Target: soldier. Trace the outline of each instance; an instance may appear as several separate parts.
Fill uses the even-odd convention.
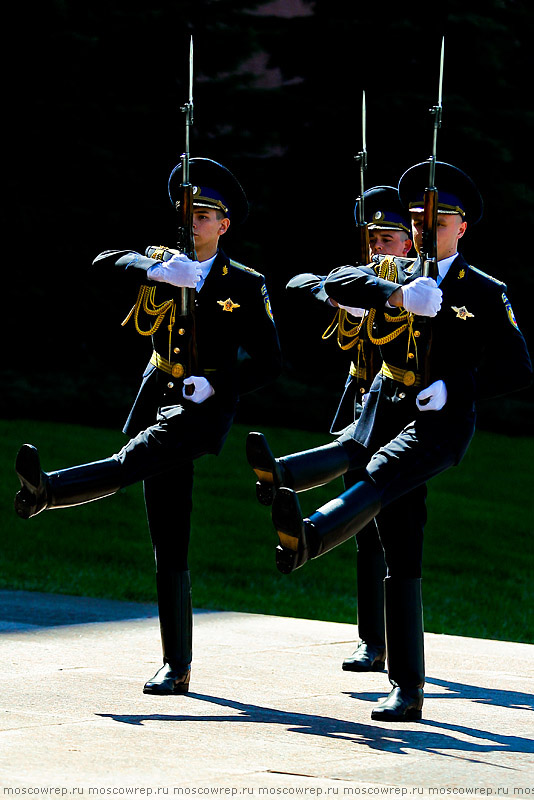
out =
[[[355,536],[357,551],[357,612],[359,643],[354,653],[343,661],[342,670],[355,672],[380,671],[384,669],[386,653],[384,622],[384,600],[383,581],[386,575],[384,553],[377,531],[378,520],[374,520]],[[370,260],[385,254],[405,258],[412,248],[411,231],[409,216],[400,203],[397,189],[390,186],[376,186],[364,192],[364,212],[368,225]],[[342,398],[331,427],[330,433],[338,434],[359,417],[362,409],[360,401],[369,387],[374,359],[373,348],[365,334],[365,326],[360,324],[364,310],[344,308],[360,328],[359,336],[349,339],[347,345],[340,345],[357,354],[351,362]],[[295,276],[288,284],[288,289],[306,294],[310,293],[331,305],[338,306],[335,300],[327,297],[324,291],[324,277],[308,274]],[[349,488],[358,478],[358,471],[351,470],[343,476],[345,488]],[[262,434],[250,434],[246,444],[254,459],[255,439]],[[355,221],[359,218],[357,200],[354,211]],[[259,447],[265,446],[260,442]]]
[[[192,654],[192,623],[191,582],[187,559],[190,531],[194,460],[207,453],[218,454],[229,432],[240,395],[276,379],[281,367],[280,349],[263,275],[230,259],[219,247],[219,241],[231,225],[244,221],[249,207],[243,188],[231,172],[211,159],[190,159],[190,180],[194,184],[193,229],[197,262],[175,251],[166,262],[131,251],[104,251],[93,263],[104,276],[111,268],[128,274],[140,287],[137,302],[130,313],[140,334],[151,335],[153,352],[123,432],[133,437],[119,452],[103,460],[49,473],[42,472],[37,449],[24,444],[17,455],[16,469],[22,487],[15,497],[15,510],[25,520],[47,509],[64,508],[102,498],[143,479],[147,518],[155,556],[158,605],[163,652],[163,666],[143,688],[148,694],[182,694],[188,692]],[[180,316],[180,292],[183,287],[195,288],[196,347],[200,369],[191,375],[187,355],[192,349],[194,333],[191,316]],[[172,204],[179,195],[181,165],[177,166],[169,178],[169,194]],[[249,358],[237,357],[242,350]]]
[[[289,573],[347,540],[380,513],[379,532],[389,570],[384,581],[385,623],[389,679],[394,689],[372,712],[372,719],[399,721],[420,719],[423,705],[424,657],[421,576],[423,530],[426,519],[424,482],[462,460],[474,431],[476,400],[518,390],[530,384],[533,372],[527,348],[506,295],[506,285],[469,265],[456,249],[468,226],[480,220],[483,204],[474,183],[463,171],[438,161],[435,173],[439,194],[437,238],[438,282],[422,275],[422,261],[385,257],[369,267],[343,267],[333,271],[325,281],[325,293],[340,304],[370,309],[367,324],[370,340],[381,349],[382,365],[374,379],[361,416],[332,445],[274,460],[267,446],[255,464],[258,477],[276,489],[271,515],[279,538],[275,561],[280,572]],[[410,211],[416,251],[421,251],[423,223],[423,197],[428,178],[428,161],[408,169],[399,182],[400,199]],[[352,487],[303,520],[296,491],[321,484],[350,470],[361,469],[360,478]],[[499,365],[499,380],[495,380],[495,364]]]

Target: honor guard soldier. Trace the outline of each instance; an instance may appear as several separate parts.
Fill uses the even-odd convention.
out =
[[[532,368],[526,344],[516,322],[504,284],[472,266],[457,252],[458,241],[482,215],[482,202],[476,186],[465,173],[449,164],[436,162],[436,184],[439,190],[437,229],[438,281],[423,275],[423,260],[386,257],[367,267],[342,267],[331,272],[324,284],[325,293],[341,305],[369,309],[367,328],[371,341],[380,349],[382,364],[373,381],[360,418],[328,446],[275,459],[266,445],[257,449],[253,467],[260,480],[275,489],[271,516],[279,538],[275,561],[280,572],[289,573],[347,540],[376,517],[387,566],[387,576],[384,581],[385,625],[389,679],[394,689],[372,712],[372,719],[399,721],[421,719],[425,676],[421,584],[423,528],[426,521],[425,481],[461,461],[475,430],[475,403],[480,399],[515,391],[531,384]],[[428,179],[428,161],[411,167],[400,179],[398,194],[410,213],[416,251],[422,252],[423,198]],[[342,475],[349,470],[360,469],[359,479],[346,491],[303,520],[296,492]],[[499,364],[499,381],[495,380],[495,364]]]
[[[359,643],[353,654],[344,660],[342,667],[345,671],[362,672],[383,670],[385,666],[386,650],[384,623],[384,600],[383,581],[386,575],[384,552],[377,531],[378,520],[373,520],[356,535],[357,555],[357,612]],[[343,394],[330,430],[334,434],[339,434],[360,416],[362,409],[361,401],[368,389],[374,375],[373,365],[379,355],[376,348],[369,340],[364,322],[365,309],[345,307],[343,317],[337,315],[333,327],[338,326],[338,344],[353,355]],[[409,215],[400,202],[397,187],[379,185],[364,191],[364,215],[367,222],[369,241],[369,260],[379,260],[379,256],[387,255],[405,258],[412,248],[411,229]],[[340,306],[324,292],[324,277],[306,273],[293,277],[286,288],[301,294],[311,294],[330,305]],[[254,462],[254,449],[263,447],[262,435],[251,433],[247,440],[247,447]],[[349,488],[358,478],[358,471],[351,470],[343,476],[345,488]],[[358,220],[358,201],[355,202],[354,217]],[[349,333],[344,342],[343,332]]]
[[[187,559],[190,533],[194,460],[207,453],[218,454],[229,432],[240,396],[276,379],[281,369],[280,349],[264,279],[261,274],[229,258],[219,247],[219,241],[231,225],[243,222],[248,212],[248,202],[241,186],[230,170],[208,158],[191,158],[189,163],[193,197],[193,232],[197,261],[167,248],[149,247],[146,255],[126,250],[104,251],[93,261],[100,274],[112,269],[129,275],[139,286],[138,298],[126,320],[133,320],[139,334],[151,337],[153,351],[124,430],[131,438],[119,452],[103,460],[48,473],[42,472],[37,448],[23,444],[16,458],[16,469],[22,487],[14,499],[17,514],[26,520],[42,511],[78,505],[114,494],[121,488],[142,480],[149,528],[155,556],[158,605],[164,665],[144,687],[145,694],[182,694],[188,692],[192,654],[192,623],[191,582]],[[174,205],[179,196],[182,163],[172,171],[169,181],[169,196]],[[194,290],[194,313],[184,314],[182,305],[184,288]]]

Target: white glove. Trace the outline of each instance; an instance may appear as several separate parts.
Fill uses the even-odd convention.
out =
[[[185,254],[171,256],[173,257],[167,261],[158,262],[155,266],[151,267],[147,270],[147,277],[151,280],[165,282],[180,288],[195,288],[201,277],[201,270],[199,262],[190,260]]]
[[[206,378],[198,376],[191,376],[183,380],[183,394],[184,398],[198,404],[203,402],[214,394],[215,390]],[[192,395],[187,395],[185,391],[185,386],[193,385],[194,391]]]
[[[436,316],[441,307],[442,299],[442,291],[438,288],[435,280],[428,277],[420,277],[411,282],[402,286],[402,291],[403,299],[402,304],[405,309],[410,312],[421,316],[432,317]]]
[[[447,391],[446,386],[443,380],[438,380],[420,392],[416,397],[416,402],[417,408],[421,411],[439,411],[444,407],[447,401]]]
[[[338,307],[345,310],[350,313],[353,317],[359,318],[363,317],[365,313],[365,309],[363,309],[358,307],[354,307],[346,306],[338,303]]]

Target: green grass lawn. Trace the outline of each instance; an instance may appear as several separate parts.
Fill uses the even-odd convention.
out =
[[[533,643],[532,604],[532,532],[534,516],[532,477],[533,440],[479,432],[462,464],[431,481],[429,493],[429,518],[425,538],[424,577],[425,627],[426,631]],[[0,421],[2,435],[0,501],[3,540],[0,555],[0,587],[155,602],[153,557],[146,525],[141,485],[131,487],[108,499],[71,509],[46,512],[29,521],[19,520],[11,504],[18,482],[12,467],[19,444],[29,441],[39,447],[45,469],[50,470],[105,457],[120,449],[126,438],[117,431],[34,421]],[[190,560],[195,608],[225,609],[355,623],[356,607],[355,544],[352,540],[290,576],[279,575],[274,564],[274,547],[277,541],[268,510],[255,501],[254,477],[246,462],[244,446],[249,426],[235,425],[221,455],[197,461]],[[328,436],[278,428],[262,428],[277,455],[326,443]],[[299,496],[306,514],[343,489],[341,480]]]

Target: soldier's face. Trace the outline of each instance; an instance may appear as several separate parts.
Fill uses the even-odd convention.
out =
[[[200,208],[193,211],[193,232],[195,243],[195,248],[199,255],[211,250],[216,251],[219,237],[225,233],[231,223],[228,218],[219,218],[216,210]]]
[[[402,231],[373,228],[369,230],[369,241],[371,256],[376,255],[390,255],[404,257],[410,251],[412,244],[411,240]]]
[[[438,261],[454,255],[457,251],[458,240],[464,235],[467,225],[459,214],[438,214],[437,235],[437,255]],[[423,213],[415,212],[411,213],[412,223],[412,229],[414,240],[414,245],[418,253],[421,251],[422,243],[423,221]]]

